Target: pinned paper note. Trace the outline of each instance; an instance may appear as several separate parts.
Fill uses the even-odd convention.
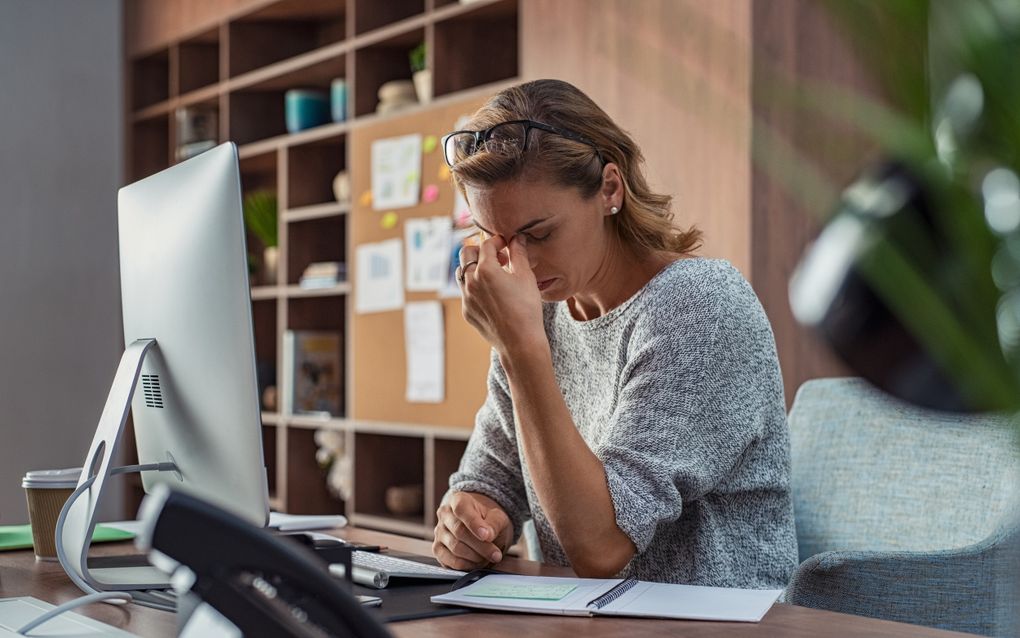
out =
[[[406,271],[406,290],[411,291],[440,291],[447,283],[450,253],[451,231],[450,218],[443,216],[427,219],[410,219],[405,222]]]
[[[459,257],[461,248],[465,245],[471,243],[471,238],[478,236],[474,228],[470,229],[458,229],[453,231],[451,237],[451,245],[449,253],[450,254],[446,284],[439,292],[439,298],[454,298],[462,296],[459,284],[456,279],[456,270],[460,263]]]
[[[359,245],[356,250],[356,312],[361,313],[382,312],[401,308],[404,304],[404,295],[402,271],[402,255],[403,247],[401,239],[393,239],[382,242]]]
[[[430,153],[434,151],[437,147],[438,143],[438,138],[434,135],[429,135],[424,138],[423,142],[422,149],[424,153]]]
[[[438,403],[443,401],[445,390],[445,346],[442,307],[439,301],[409,302],[404,310],[405,328],[405,348],[407,359],[407,375],[406,398],[408,402],[419,402]]]
[[[439,197],[440,190],[438,186],[434,184],[428,184],[423,190],[422,198],[425,203],[431,203],[436,201]]]
[[[449,166],[444,164],[439,167],[438,173],[438,179],[441,181],[449,181],[451,176],[451,172]]]
[[[388,230],[392,229],[397,225],[399,218],[397,214],[393,211],[388,211],[382,215],[380,222],[380,226],[384,229]]]
[[[372,143],[371,152],[371,162],[372,206],[377,210],[409,207],[417,205],[419,201],[421,174],[422,137],[419,133],[399,137],[377,140]]]
[[[456,228],[465,228],[473,226],[473,222],[471,216],[471,212],[467,201],[460,188],[455,187],[454,192],[455,196],[452,214],[453,223]]]
[[[466,596],[477,597],[556,601],[560,600],[576,589],[577,585],[567,584],[510,583],[502,582],[487,583],[484,581],[474,588]]]
[[[371,190],[366,190],[360,195],[359,200],[359,205],[366,207],[372,205],[372,194]]]

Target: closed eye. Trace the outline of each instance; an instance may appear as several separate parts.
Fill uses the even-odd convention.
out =
[[[525,235],[530,241],[539,242],[543,241],[549,238],[551,234],[551,231],[547,231],[544,235],[540,236],[536,236],[531,233],[525,233]]]

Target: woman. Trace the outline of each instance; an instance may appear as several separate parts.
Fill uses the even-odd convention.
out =
[[[540,79],[499,92],[472,117],[467,129],[444,137],[444,152],[483,238],[480,245],[462,249],[458,271],[465,319],[493,346],[487,396],[460,467],[437,514],[433,553],[443,565],[464,570],[499,562],[529,517],[534,520],[545,562],[572,566],[580,577],[631,576],[646,580],[720,586],[776,588],[785,586],[797,559],[789,484],[789,454],[782,384],[771,328],[751,287],[728,262],[691,257],[701,238],[698,230],[677,231],[671,222],[670,197],[651,192],[641,171],[642,155],[632,140],[588,97],[566,82]]]

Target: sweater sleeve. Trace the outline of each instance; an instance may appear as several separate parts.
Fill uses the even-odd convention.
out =
[[[488,392],[485,402],[477,413],[475,426],[460,464],[459,470],[450,477],[450,490],[480,493],[493,499],[507,514],[513,525],[513,539],[520,537],[523,521],[531,517],[523,479],[514,423],[514,413],[507,378],[497,355],[493,351],[488,378]]]
[[[648,548],[660,524],[678,520],[685,505],[715,490],[730,477],[763,434],[763,396],[774,396],[776,372],[769,367],[774,357],[774,339],[759,303],[745,298],[748,291],[723,289],[700,308],[681,310],[696,316],[681,332],[667,328],[674,323],[663,310],[654,313],[636,338],[620,379],[619,399],[606,437],[593,449],[603,464],[619,528],[631,538],[640,554]]]

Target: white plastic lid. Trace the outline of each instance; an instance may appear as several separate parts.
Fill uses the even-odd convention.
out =
[[[22,488],[64,489],[76,487],[82,470],[81,467],[61,469],[28,471],[24,477],[22,483]]]

